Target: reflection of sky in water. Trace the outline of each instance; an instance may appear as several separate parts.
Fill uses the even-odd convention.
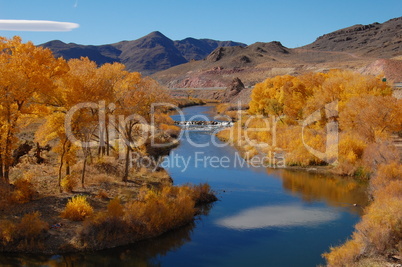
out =
[[[218,220],[216,223],[221,226],[228,228],[239,230],[247,230],[264,228],[275,227],[306,226],[311,226],[328,222],[338,219],[338,213],[331,211],[327,209],[304,207],[300,205],[278,205],[276,206],[268,206],[246,209],[235,215]]]

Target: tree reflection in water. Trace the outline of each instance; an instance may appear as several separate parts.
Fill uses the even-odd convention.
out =
[[[352,212],[362,215],[363,209],[368,203],[367,190],[367,183],[359,182],[350,177],[338,177],[334,175],[329,175],[289,170],[279,170],[267,169],[267,173],[277,175],[282,179],[283,187],[288,191],[300,197],[305,201],[324,201],[332,206],[339,207],[346,207]]]

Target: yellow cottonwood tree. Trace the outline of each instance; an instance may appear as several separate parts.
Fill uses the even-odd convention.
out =
[[[157,82],[149,78],[143,78],[140,73],[130,73],[125,79],[121,86],[115,91],[116,109],[114,113],[116,116],[120,116],[120,119],[114,123],[115,128],[120,134],[124,142],[126,155],[125,156],[125,169],[123,177],[123,181],[127,181],[129,172],[129,168],[130,152],[144,143],[148,136],[149,132],[148,124],[151,118],[151,107],[153,103],[166,101],[168,99],[167,94]]]
[[[66,63],[62,58],[56,59],[50,50],[39,47],[30,42],[23,44],[20,37],[15,37],[11,39],[0,37],[0,121],[1,125],[0,134],[0,178],[8,183],[12,152],[15,147],[18,132],[21,121],[24,117],[43,112],[43,101],[54,94],[55,86],[54,81],[69,69]]]

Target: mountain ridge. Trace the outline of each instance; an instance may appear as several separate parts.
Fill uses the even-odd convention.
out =
[[[107,63],[118,62],[125,64],[128,71],[138,71],[145,75],[149,75],[168,68],[194,60],[199,60],[204,58],[216,48],[223,46],[245,46],[245,44],[231,41],[221,41],[209,39],[197,39],[189,37],[182,40],[173,41],[158,31],[154,31],[140,38],[130,41],[126,40],[111,44],[99,45],[83,45],[72,43],[65,43],[59,40],[54,40],[38,45],[52,50],[56,57],[62,56],[66,59],[86,57],[94,61],[99,65]]]
[[[402,82],[402,73],[397,74],[390,66],[400,66],[392,61],[379,61],[373,66],[367,67],[378,59],[402,59],[402,17],[398,17],[382,23],[374,23],[366,25],[356,25],[325,34],[319,37],[311,44],[296,48],[287,48],[277,41],[266,43],[258,42],[245,47],[221,47],[214,50],[205,59],[180,65],[156,73],[151,76],[161,83],[171,88],[192,87],[225,87],[236,77],[240,78],[246,86],[251,86],[269,77],[286,74],[295,75],[315,71],[325,72],[331,69],[345,69],[377,75],[383,74],[387,78],[398,82]]]

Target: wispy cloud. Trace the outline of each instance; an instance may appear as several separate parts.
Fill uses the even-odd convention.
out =
[[[11,31],[38,31],[61,32],[70,31],[80,26],[77,23],[65,22],[49,21],[43,20],[0,20],[0,30]]]

